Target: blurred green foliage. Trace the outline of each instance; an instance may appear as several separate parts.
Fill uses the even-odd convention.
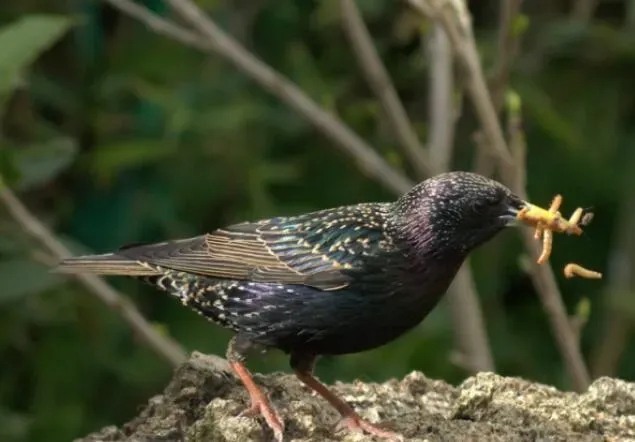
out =
[[[0,102],[1,108],[0,173],[42,220],[51,225],[74,251],[105,251],[132,242],[161,240],[198,234],[232,222],[300,212],[361,201],[386,200],[395,197],[359,173],[354,162],[316,133],[303,119],[217,57],[208,57],[151,32],[99,2],[65,2],[77,6],[68,10],[44,0],[6,1],[0,7]],[[537,203],[546,204],[556,192],[564,194],[567,212],[577,205],[594,205],[597,216],[581,239],[558,237],[552,261],[557,271],[571,259],[598,270],[635,253],[622,245],[623,226],[633,226],[634,151],[635,46],[634,1],[605,2],[589,24],[570,20],[564,1],[533,1],[513,27],[524,34],[521,54],[512,68],[511,84],[523,100],[528,151],[528,192]],[[171,368],[138,341],[120,318],[75,283],[47,271],[52,259],[0,210],[0,441],[66,441],[104,425],[124,422],[169,380]],[[200,2],[218,22],[264,60],[299,84],[318,103],[338,114],[395,166],[407,167],[383,120],[380,106],[368,88],[342,33],[337,2],[296,0],[284,2],[215,0]],[[474,254],[473,265],[499,373],[517,375],[567,388],[563,367],[547,322],[523,266],[522,250],[517,236],[509,231]],[[450,361],[453,344],[452,326],[444,303],[415,331],[382,349],[319,362],[318,373],[324,380],[381,380],[417,369],[433,377],[459,382],[466,373]],[[427,132],[427,60],[421,44],[421,24],[399,1],[367,0],[359,3],[381,54],[423,140]],[[223,354],[229,335],[164,295],[133,281],[113,279],[112,283],[132,298],[146,316],[189,349]],[[586,357],[602,342],[604,326],[613,321],[611,272],[601,283],[558,278],[570,312],[588,320],[580,342]],[[472,2],[476,31],[485,66],[491,66],[495,55],[497,1]],[[474,154],[475,119],[467,105],[457,129],[455,168],[470,168]],[[273,354],[249,362],[255,370],[287,370],[284,356]],[[626,346],[617,375],[635,379],[635,348]],[[619,308],[632,318],[635,310],[629,288],[622,287]],[[161,14],[167,10],[159,0],[144,3]],[[630,275],[633,261],[625,261]]]

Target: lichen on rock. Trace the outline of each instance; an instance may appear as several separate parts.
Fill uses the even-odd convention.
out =
[[[605,377],[598,379],[582,394],[560,391],[552,387],[516,378],[507,378],[491,373],[481,373],[454,387],[444,382],[429,379],[419,372],[412,372],[401,380],[392,380],[382,383],[336,383],[332,388],[359,411],[361,416],[373,422],[382,422],[385,427],[400,432],[409,441],[533,441],[635,441],[635,384]],[[240,412],[248,405],[248,396],[238,381],[215,360],[196,351],[187,362],[177,369],[173,379],[162,394],[151,399],[141,414],[120,428],[110,426],[77,441],[85,442],[110,441],[267,442],[274,439],[267,428],[259,419],[240,416]],[[302,385],[294,376],[285,374],[256,375],[256,381],[264,387],[285,421],[285,440],[297,442],[314,441],[362,442],[376,440],[366,435],[339,433],[333,431],[339,416],[325,401]]]

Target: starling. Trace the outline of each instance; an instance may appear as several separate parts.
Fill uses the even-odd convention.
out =
[[[299,379],[329,402],[342,417],[341,423],[349,429],[392,440],[402,439],[399,435],[363,420],[350,406],[317,380],[312,374],[316,358],[322,355],[343,355],[372,349],[392,341],[420,323],[439,301],[469,253],[515,221],[517,212],[529,205],[500,183],[474,173],[448,172],[421,182],[393,203],[364,203],[328,209],[305,214],[236,224],[196,237],[152,244],[125,247],[114,253],[74,257],[60,262],[61,272],[134,276],[176,297],[181,303],[214,322],[235,332],[228,345],[227,360],[250,394],[251,406],[246,412],[263,417],[279,442],[283,438],[284,422],[244,365],[249,348],[277,348],[290,355],[290,366]]]

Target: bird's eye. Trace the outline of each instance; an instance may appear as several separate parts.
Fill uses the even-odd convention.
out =
[[[480,199],[475,201],[474,201],[471,206],[472,210],[477,213],[481,213],[488,208],[489,204],[488,200],[484,199]]]
[[[502,199],[501,195],[496,195],[488,198],[480,198],[476,200],[472,203],[472,208],[475,212],[480,213],[487,211],[490,208],[496,207],[500,203]]]

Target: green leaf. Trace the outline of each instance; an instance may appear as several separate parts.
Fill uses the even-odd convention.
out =
[[[98,146],[91,155],[91,168],[100,180],[107,180],[127,169],[145,165],[162,160],[176,151],[176,146],[172,143],[166,143],[161,140],[154,140],[135,139],[127,141],[123,141],[111,144],[106,144]]]
[[[38,293],[52,288],[60,284],[64,281],[62,277],[53,273],[44,265],[30,260],[20,259],[14,260],[0,261],[0,281],[2,281],[2,287],[0,290],[0,304],[10,302],[25,296]]]
[[[580,300],[576,307],[576,311],[575,315],[579,318],[585,323],[588,321],[591,311],[591,303],[589,298],[585,297]]]
[[[525,33],[529,26],[530,20],[528,16],[524,14],[519,14],[512,20],[512,34],[515,38],[519,38]]]
[[[72,139],[64,137],[59,137],[46,142],[29,146],[28,147],[16,149],[14,158],[15,166],[19,172],[20,177],[16,185],[18,189],[23,190],[39,186],[48,183],[60,173],[70,166],[77,154],[77,147]]]
[[[281,161],[277,162],[271,162],[259,164],[259,173],[263,181],[267,182],[269,184],[278,184],[294,182],[300,179],[301,175],[298,164],[290,161],[284,162]]]
[[[506,92],[506,102],[508,110],[514,115],[519,115],[521,111],[522,101],[521,97],[517,92],[512,89],[508,89]]]
[[[67,17],[52,15],[28,15],[0,29],[0,100],[10,93],[19,83],[22,72],[32,64],[42,52],[49,48],[53,43],[66,33],[72,24],[71,20]]]
[[[19,179],[20,173],[16,168],[14,162],[14,150],[9,148],[4,143],[0,142],[0,191],[5,184],[11,185]]]

